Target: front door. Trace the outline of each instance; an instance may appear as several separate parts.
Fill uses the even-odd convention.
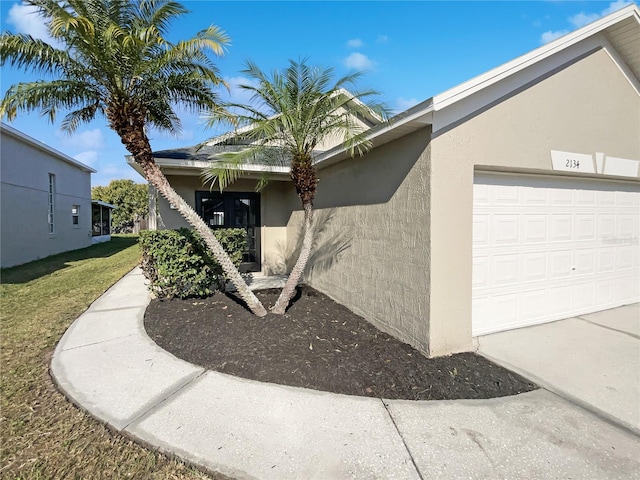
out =
[[[247,233],[247,244],[240,269],[244,271],[260,271],[260,260],[259,256],[260,246],[260,199],[259,194],[252,192],[221,192],[197,191],[196,196],[196,211],[212,229],[228,228],[243,228]]]

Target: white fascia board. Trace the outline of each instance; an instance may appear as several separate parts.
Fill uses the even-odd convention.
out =
[[[622,74],[629,83],[640,96],[640,80],[634,74],[614,46],[611,44],[606,36],[602,35],[602,42],[604,47],[604,51],[609,55],[613,62],[620,70]]]
[[[118,207],[116,206],[103,201],[97,200],[91,200],[91,203],[106,207],[112,209],[118,209]]]
[[[443,129],[463,121],[469,116],[486,108],[519,90],[533,83],[582,56],[588,55],[596,50],[610,48],[603,33],[598,33],[570,46],[558,51],[554,55],[541,58],[524,68],[501,77],[499,81],[494,81],[484,84],[481,89],[476,90],[472,93],[458,96],[455,101],[448,102],[446,107],[435,105],[433,132],[435,136]]]
[[[155,162],[158,167],[162,169],[182,170],[185,175],[200,175],[203,170],[210,166],[210,162],[199,160],[183,160],[163,158],[156,158]],[[248,173],[260,173],[267,172],[277,174],[289,174],[289,168],[285,167],[268,166],[264,165],[243,165],[241,170]],[[142,176],[146,178],[142,169],[133,159],[132,156],[126,156],[127,163]]]
[[[640,23],[640,11],[636,5],[632,4],[624,8],[549,43],[459,85],[439,94],[434,97],[434,106],[436,110],[440,110],[495,83],[559,52],[572,46],[588,37],[598,33],[626,18],[635,17]]]
[[[12,137],[17,139],[24,143],[34,147],[82,170],[91,173],[97,173],[96,170],[61,152],[41,142],[2,122],[0,122],[0,131],[7,134]]]
[[[132,155],[127,155],[125,156],[126,162],[130,166],[145,179],[146,179],[144,172],[140,166],[140,165],[135,162]]]
[[[156,158],[155,160],[157,165],[161,168],[184,169],[201,171],[211,166],[211,162],[200,160],[184,160],[161,158]],[[257,164],[249,164],[241,166],[240,170],[248,172],[261,172],[284,173],[288,173],[290,168],[284,167],[263,165]]]

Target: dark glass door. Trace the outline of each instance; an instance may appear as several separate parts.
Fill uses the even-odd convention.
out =
[[[241,271],[260,271],[259,247],[260,205],[260,194],[241,192],[201,192],[196,192],[196,209],[199,214],[211,228],[243,228],[247,233],[247,244],[241,267]]]

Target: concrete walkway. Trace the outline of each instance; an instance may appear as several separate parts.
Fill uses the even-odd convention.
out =
[[[67,331],[56,348],[51,368],[55,381],[73,402],[120,432],[150,446],[234,478],[282,479],[417,479],[444,478],[485,479],[590,478],[625,479],[638,478],[640,470],[640,438],[545,390],[492,400],[440,401],[393,401],[347,396],[251,381],[203,369],[180,360],[155,345],[146,335],[141,321],[149,299],[141,272],[137,268],[104,294]]]

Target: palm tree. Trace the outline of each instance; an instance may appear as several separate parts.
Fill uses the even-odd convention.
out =
[[[28,0],[46,20],[50,36],[63,47],[57,48],[44,41],[29,36],[5,32],[0,35],[0,64],[7,62],[16,67],[51,76],[53,80],[19,83],[9,88],[0,104],[0,115],[13,119],[18,111],[40,110],[53,122],[59,109],[68,111],[62,122],[62,129],[70,133],[99,114],[106,116],[109,125],[119,136],[123,144],[143,170],[147,179],[182,215],[200,234],[227,275],[251,310],[260,317],[266,315],[266,310],[250,290],[208,226],[174,190],[154,160],[147,132],[148,126],[176,134],[180,129],[180,123],[174,109],[177,104],[196,112],[204,108],[216,111],[219,99],[212,88],[223,83],[216,68],[205,53],[210,50],[221,56],[230,38],[216,26],[211,26],[190,39],[171,44],[165,37],[169,24],[187,11],[181,4],[168,0]]]
[[[301,250],[278,299],[271,310],[277,314],[283,314],[290,302],[310,256],[314,237],[313,206],[318,181],[314,161],[317,149],[323,142],[338,138],[352,155],[361,155],[371,147],[371,142],[366,139],[364,125],[358,118],[369,118],[372,112],[382,120],[387,117],[387,110],[383,105],[366,101],[378,92],[370,90],[357,92],[353,89],[362,72],[356,72],[333,81],[334,75],[333,69],[325,69],[308,66],[305,60],[298,62],[289,59],[289,65],[283,72],[275,71],[269,77],[250,61],[243,72],[254,82],[240,87],[252,94],[250,105],[227,104],[228,110],[213,112],[210,116],[210,124],[224,120],[238,127],[230,139],[249,146],[238,152],[230,152],[219,156],[205,173],[205,178],[222,189],[242,175],[242,165],[257,161],[268,164],[288,164],[293,182],[304,211],[304,226]],[[264,187],[267,180],[263,176],[258,183],[258,189]]]

